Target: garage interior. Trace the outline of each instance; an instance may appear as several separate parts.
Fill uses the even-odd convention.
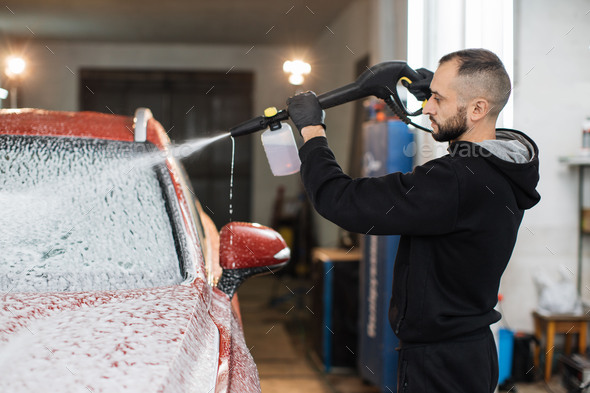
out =
[[[463,48],[482,47],[492,50],[504,61],[513,83],[512,97],[497,126],[522,130],[535,139],[540,151],[541,180],[538,186],[541,202],[525,214],[511,259],[501,281],[499,305],[503,318],[493,327],[500,350],[510,347],[509,361],[500,355],[500,367],[508,367],[503,391],[538,392],[590,392],[568,388],[565,380],[580,369],[581,382],[590,382],[590,364],[568,363],[572,352],[587,357],[587,312],[573,317],[556,314],[548,319],[534,316],[540,301],[539,283],[546,279],[568,290],[574,288],[581,303],[590,305],[590,223],[587,174],[582,169],[590,164],[590,142],[583,144],[583,126],[590,118],[590,0],[551,1],[547,0],[329,0],[318,1],[220,0],[118,1],[8,0],[0,4],[0,62],[17,55],[27,63],[22,75],[0,74],[1,108],[37,108],[61,111],[94,111],[132,116],[136,107],[149,107],[174,144],[215,135],[264,112],[267,107],[285,108],[286,98],[308,89],[320,93],[348,84],[371,65],[394,59],[406,61],[411,67],[435,70],[441,55]],[[229,187],[232,167],[232,142],[228,137],[183,160],[196,195],[219,229],[229,221],[247,221],[269,226],[281,233],[292,250],[292,262],[280,272],[250,279],[238,291],[246,342],[258,367],[263,392],[318,392],[357,393],[396,392],[395,371],[379,370],[362,359],[373,359],[381,367],[396,356],[384,324],[373,332],[367,322],[369,246],[375,236],[348,233],[315,213],[307,200],[299,175],[273,177],[258,133],[235,140],[233,189]],[[325,111],[328,140],[341,166],[354,178],[366,173],[366,147],[361,130],[375,116],[390,117],[375,100],[345,104]],[[410,130],[414,152],[406,155],[412,167],[446,154],[446,147],[418,130]],[[312,70],[297,84],[290,84],[285,61],[304,60]],[[535,334],[541,339],[540,363],[533,363]],[[363,334],[378,342],[368,349]],[[388,302],[387,294],[380,286],[379,301]],[[564,319],[573,329],[559,329]],[[549,335],[555,335],[554,344],[548,346]],[[394,263],[391,255],[380,264]],[[298,145],[303,142],[293,126]],[[501,332],[509,332],[505,342]]]

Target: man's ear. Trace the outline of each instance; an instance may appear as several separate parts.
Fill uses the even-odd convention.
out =
[[[489,103],[486,99],[482,98],[475,98],[472,102],[470,106],[470,111],[469,115],[472,121],[474,122],[478,121],[482,119],[487,115],[491,108]]]

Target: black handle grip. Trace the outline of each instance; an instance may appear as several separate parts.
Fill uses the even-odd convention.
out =
[[[420,75],[407,65],[407,63],[402,61],[388,61],[373,66],[369,68],[360,75],[355,82],[349,84],[334,90],[321,94],[318,98],[321,107],[325,109],[369,96],[373,95],[381,99],[386,99],[392,96],[397,96],[396,85],[401,78],[405,77],[413,81],[421,79]]]
[[[318,100],[320,105],[322,109],[326,109],[330,108],[352,101],[368,96],[361,90],[356,82],[354,82],[349,84],[333,90],[322,94],[318,96]]]

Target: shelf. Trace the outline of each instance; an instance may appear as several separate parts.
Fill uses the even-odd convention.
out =
[[[583,256],[583,237],[590,234],[590,231],[586,231],[583,223],[589,219],[588,214],[583,214],[589,211],[584,208],[584,189],[583,185],[585,168],[590,167],[590,154],[579,154],[559,157],[559,162],[563,163],[571,167],[578,169],[578,205],[579,219],[578,234],[577,277],[577,288],[578,294],[581,294],[582,280]]]
[[[577,155],[565,156],[559,157],[559,162],[564,163],[571,166],[590,166],[590,154],[586,155],[583,155],[579,154],[581,155]]]

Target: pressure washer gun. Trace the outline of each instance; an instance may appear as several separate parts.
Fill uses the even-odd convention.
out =
[[[414,81],[424,78],[402,61],[388,61],[370,67],[358,77],[356,81],[318,96],[319,103],[322,108],[326,109],[367,97],[371,95],[384,100],[401,121],[428,132],[432,131],[416,124],[409,118],[422,114],[422,108],[413,112],[409,112],[398,95],[396,86],[400,82],[406,87]],[[263,130],[267,128],[279,127],[278,123],[289,118],[286,109],[278,111],[274,108],[267,108],[264,115],[246,121],[230,129],[231,135],[235,137]]]
[[[318,96],[318,100],[322,109],[326,109],[370,96],[374,96],[383,100],[399,118],[403,122],[430,133],[432,131],[415,123],[409,118],[422,114],[422,108],[413,112],[409,112],[397,93],[397,84],[401,82],[406,88],[413,82],[424,78],[402,61],[388,61],[370,67],[358,77],[356,81]],[[266,109],[263,116],[256,117],[240,124],[230,129],[231,136],[235,137],[249,134],[269,128],[262,136],[263,145],[272,171],[275,176],[281,176],[291,174],[299,171],[300,163],[295,142],[289,125],[281,122],[288,119],[289,115],[286,109],[280,110],[273,107]]]

